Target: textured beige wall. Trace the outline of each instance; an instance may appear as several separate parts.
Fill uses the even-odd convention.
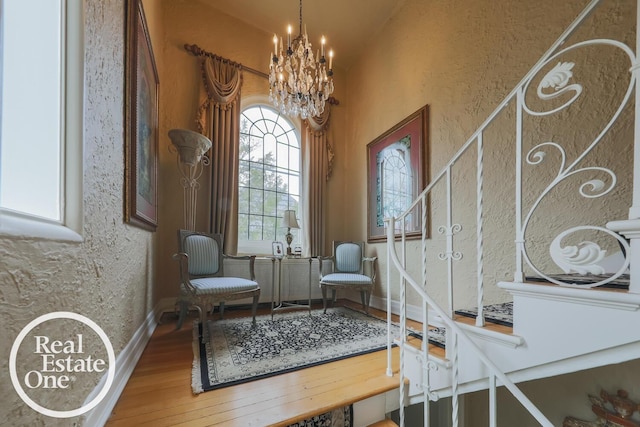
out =
[[[0,384],[0,425],[70,425],[74,420],[57,420],[40,415],[22,403],[9,381],[8,362],[11,345],[22,328],[37,316],[55,311],[70,311],[85,315],[101,326],[110,339],[117,354],[121,351],[152,309],[154,274],[154,233],[123,224],[124,160],[124,2],[120,0],[87,0],[85,27],[84,186],[84,216],[83,243],[71,243],[34,239],[17,239],[0,237],[0,324],[0,367],[2,380]],[[80,387],[64,395],[64,400],[74,408],[81,404],[93,387]]]
[[[547,0],[533,3],[517,1],[427,1],[409,0],[372,41],[347,75],[347,133],[337,152],[337,176],[350,177],[338,182],[330,197],[335,206],[351,206],[340,212],[349,228],[332,230],[334,238],[367,239],[366,145],[388,129],[425,104],[430,106],[430,176],[439,173],[449,160],[586,5],[585,1],[558,2]],[[512,279],[514,270],[513,231],[514,108],[510,105],[485,134],[485,186],[494,185],[494,190],[485,188],[485,257],[486,301],[494,302],[510,298],[494,286],[495,281]],[[605,210],[604,199],[588,202],[578,195],[577,187],[594,176],[585,174],[569,188],[547,200],[533,218],[529,236],[531,255],[541,265],[549,265],[548,245],[559,231],[578,224],[604,225],[607,220],[625,218],[629,205],[631,128],[628,114],[611,139],[597,153],[605,158],[599,165],[615,167],[621,189],[605,200],[612,213],[606,219],[600,214]],[[455,249],[465,255],[454,277],[464,285],[455,294],[455,307],[475,306],[475,218],[475,152],[454,166],[454,221],[463,225],[463,231],[456,236]],[[605,102],[591,101],[597,107],[588,115],[582,112],[584,104],[575,107],[578,119],[527,122],[526,129],[536,135],[570,141],[567,151],[572,162],[578,146],[584,147],[585,139],[594,129],[591,125],[610,114],[613,96]],[[428,244],[429,279],[438,301],[445,305],[446,263],[437,259],[437,254],[445,251],[444,237],[437,233],[437,227],[446,224],[445,205],[438,198],[445,194],[442,184],[432,197],[431,238]],[[595,92],[619,94],[623,79],[603,88],[598,82],[610,69],[594,67],[595,58],[611,58],[596,48],[570,58],[578,63],[574,72],[590,96]],[[633,44],[633,12],[631,3],[620,6],[604,5],[594,19],[598,28],[607,25],[606,35],[621,35]],[[369,251],[379,256],[379,277],[386,277],[385,244],[369,244]],[[553,175],[528,173],[525,187],[539,190]],[[409,268],[418,270],[419,243],[410,243]],[[549,149],[547,167],[556,172],[559,164],[557,153]],[[532,140],[525,137],[525,151],[532,146]],[[557,209],[564,205],[572,209],[559,214]],[[417,303],[415,295],[409,293],[409,303]],[[378,288],[374,294],[384,296],[386,290]],[[531,204],[532,196],[526,195],[525,203]],[[391,296],[397,301],[398,294],[395,288]],[[585,36],[582,30],[574,39]],[[560,122],[565,128],[552,127]],[[582,165],[593,165],[592,159]]]

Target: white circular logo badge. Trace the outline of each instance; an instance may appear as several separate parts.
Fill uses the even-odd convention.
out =
[[[113,382],[115,374],[115,354],[109,339],[105,333],[97,324],[87,317],[71,312],[55,312],[40,316],[25,326],[14,341],[10,354],[9,365],[11,381],[20,398],[30,407],[41,414],[56,418],[69,418],[81,415],[92,409],[102,401],[108,392]],[[95,372],[99,373],[107,370],[106,382],[96,397],[86,404],[76,409],[60,411],[47,408],[35,402],[25,391],[19,377],[16,364],[18,352],[23,341],[30,332],[44,322],[58,319],[67,319],[80,322],[89,327],[100,338],[106,349],[108,357],[108,368],[102,359],[94,359],[90,356],[84,360],[75,361],[70,356],[75,353],[82,353],[82,335],[77,335],[77,341],[51,341],[45,336],[36,336],[36,351],[42,358],[43,367],[42,371],[34,370],[27,372],[23,379],[27,388],[34,389],[48,383],[50,386],[43,388],[49,388],[65,390],[69,382],[76,378],[66,375],[66,373],[89,372]],[[67,359],[56,359],[56,355],[64,353]],[[43,375],[43,373],[55,372],[60,375]],[[44,369],[48,366],[52,369]]]

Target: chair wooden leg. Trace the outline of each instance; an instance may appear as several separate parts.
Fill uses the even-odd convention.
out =
[[[182,329],[183,323],[187,315],[189,306],[190,305],[189,301],[181,300],[176,303],[179,307],[179,314],[178,319],[176,325],[176,330]]]
[[[337,299],[337,291],[335,287],[332,287],[332,294],[331,303],[332,307],[336,305],[335,304]]]
[[[225,304],[224,301],[222,301],[219,303],[220,315],[220,319],[223,319],[224,313],[224,308]]]
[[[369,295],[368,291],[364,290],[362,290],[361,293],[361,297],[363,308],[366,314],[368,314],[369,302]]]
[[[256,324],[256,319],[257,307],[259,298],[259,294],[257,294],[253,296],[252,311],[253,322],[252,323],[254,327]]]
[[[194,304],[199,313],[199,316],[201,328],[201,333],[200,338],[202,343],[205,343],[209,336],[208,332],[207,321],[207,312],[206,307],[202,307],[198,304]]]
[[[327,290],[325,285],[321,285],[322,296],[324,313],[326,314],[327,306]]]

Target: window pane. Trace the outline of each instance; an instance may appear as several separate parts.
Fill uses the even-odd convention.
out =
[[[276,234],[276,229],[277,219],[274,217],[264,217],[263,219],[264,231],[263,240],[278,240]]]
[[[265,191],[264,196],[264,215],[277,216],[277,193],[274,191]]]
[[[250,182],[249,184],[251,188],[261,189],[264,185],[265,176],[264,175],[263,165],[256,163],[252,163],[250,169]]]
[[[276,169],[275,167],[265,166],[264,177],[264,188],[270,190],[275,191],[282,190],[278,186]]]
[[[250,189],[250,199],[249,203],[250,207],[249,213],[256,215],[263,215],[263,190],[258,190]]]
[[[250,215],[249,220],[249,233],[248,240],[263,240],[262,227],[262,216],[254,215]]]
[[[249,215],[245,214],[239,214],[238,217],[238,239],[241,240],[247,240],[249,235],[248,228],[249,219]]]
[[[2,4],[3,33],[2,60],[2,126],[0,138],[0,207],[61,221],[61,171],[62,151],[61,147],[62,121],[62,56],[61,45],[63,41],[62,26],[62,0],[5,0]],[[29,46],[29,53],[25,54],[25,46]],[[38,171],[36,180],[33,175],[34,170]],[[37,116],[37,125],[33,125]]]
[[[239,162],[239,185],[242,187],[249,186],[250,179],[249,166],[249,162],[248,162],[241,160]]]
[[[284,168],[288,169],[290,167],[289,164],[289,146],[284,144],[279,143],[277,149],[277,154],[278,166]]]
[[[239,198],[238,211],[240,214],[244,214],[249,213],[249,189],[245,187],[240,187],[239,190]]]
[[[276,139],[274,135],[269,133],[265,135],[263,142],[264,158],[264,163],[274,165],[276,164]]]
[[[249,158],[253,161],[262,162],[263,156],[264,155],[263,148],[263,134],[260,134],[260,136],[250,136],[250,154]]]

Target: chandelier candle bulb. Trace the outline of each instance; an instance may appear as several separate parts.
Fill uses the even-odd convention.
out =
[[[322,36],[321,41],[321,55],[324,60],[325,52],[325,43],[326,41],[324,36]]]
[[[332,75],[332,66],[333,50],[330,50],[329,53],[329,70],[330,74],[328,75]]]
[[[277,35],[274,34],[273,40],[274,44],[274,52],[273,57],[275,61],[277,61],[278,53],[278,39]]]
[[[288,50],[290,50],[291,46],[291,36],[292,28],[290,24],[288,27]]]

